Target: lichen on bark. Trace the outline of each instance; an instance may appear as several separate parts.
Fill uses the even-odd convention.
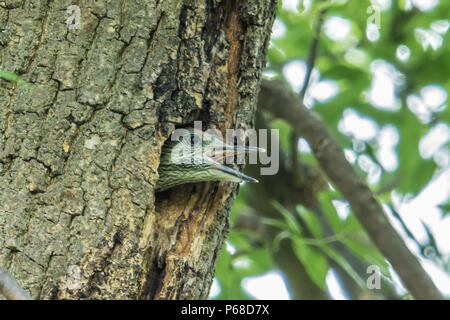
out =
[[[74,3],[66,0],[7,1],[0,1],[0,68],[17,73],[33,84],[30,89],[3,80],[0,84],[0,262],[36,299],[137,299],[186,299],[207,298],[215,264],[228,230],[228,218],[237,185],[228,183],[213,183],[182,186],[163,194],[154,194],[161,145],[175,127],[187,125],[201,119],[207,126],[220,129],[251,126],[267,46],[276,6],[275,1],[192,0],[76,1],[81,10],[81,29],[68,29],[66,8]],[[67,279],[73,270],[79,270],[77,286]]]

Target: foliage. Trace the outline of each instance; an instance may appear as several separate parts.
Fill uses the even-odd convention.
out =
[[[449,22],[450,2],[441,0],[433,7],[425,11],[410,5],[411,1],[387,1],[390,5],[380,11],[380,26],[374,34],[367,36],[368,17],[367,9],[377,1],[315,1],[306,11],[300,0],[298,10],[286,9],[286,1],[280,1],[276,20],[277,32],[272,39],[268,54],[267,76],[280,79],[298,91],[303,83],[289,76],[287,68],[294,60],[305,66],[320,12],[326,8],[315,68],[319,75],[312,79],[305,100],[321,118],[349,155],[349,159],[367,179],[371,187],[378,195],[393,219],[403,225],[405,236],[416,243],[420,255],[427,260],[424,250],[431,247],[440,254],[432,261],[448,272],[448,258],[440,253],[432,229],[424,223],[425,237],[419,241],[401,220],[396,208],[395,197],[405,201],[417,196],[441,174],[449,168],[450,151],[449,135],[428,151],[423,146],[437,126],[449,132],[450,110],[447,106],[447,96],[450,91],[450,65]],[[335,234],[331,236],[324,235],[316,214],[299,205],[294,213],[272,198],[272,204],[279,215],[276,219],[262,219],[264,224],[277,228],[280,232],[274,243],[267,243],[253,251],[250,245],[257,235],[253,232],[232,231],[228,242],[238,253],[243,252],[249,261],[244,268],[232,268],[233,263],[243,256],[224,251],[219,260],[216,276],[222,290],[219,298],[249,298],[240,285],[244,277],[261,274],[277,267],[263,251],[275,248],[280,241],[290,241],[297,258],[304,266],[313,281],[323,290],[327,290],[326,276],[330,269],[330,261],[339,265],[364,289],[365,281],[333,247],[333,242],[341,242],[361,260],[381,267],[381,271],[387,278],[391,277],[388,263],[374,246],[351,212],[347,217],[341,217],[333,204],[337,200],[346,201],[331,188],[320,195],[320,207]],[[381,82],[392,80],[392,92],[381,92],[382,96],[393,96],[393,103],[385,105],[370,98],[370,92],[376,84],[376,68],[381,70]],[[334,18],[343,19],[350,27],[349,34],[339,40],[329,38],[327,23]],[[345,119],[350,114],[376,129],[372,136],[362,137],[350,127],[345,130]],[[291,127],[281,119],[272,119],[271,126],[280,130],[280,144],[285,151],[290,149]],[[316,98],[313,91],[323,81],[331,81],[338,86],[337,94],[327,99]],[[233,222],[246,208],[245,189],[249,187],[244,185],[233,209]],[[435,105],[428,95],[433,89],[445,97]],[[439,205],[443,219],[449,217],[448,199]],[[388,164],[382,155],[388,147],[394,163]],[[300,160],[311,163],[311,153],[301,153]],[[389,146],[383,138],[384,132],[390,132]]]

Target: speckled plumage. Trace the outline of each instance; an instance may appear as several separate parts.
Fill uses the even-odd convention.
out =
[[[158,171],[159,177],[156,188],[157,191],[163,191],[182,184],[210,181],[251,182],[256,182],[258,181],[240,172],[222,164],[220,160],[224,158],[225,151],[229,156],[230,152],[235,154],[240,151],[256,151],[263,150],[255,147],[245,147],[228,145],[213,135],[190,128],[183,130],[176,141],[168,140],[163,147]]]

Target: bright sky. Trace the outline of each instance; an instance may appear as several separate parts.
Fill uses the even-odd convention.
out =
[[[443,147],[450,139],[450,126],[441,122],[434,126],[427,135],[422,138],[418,147],[420,153],[423,158],[432,158],[442,169],[417,197],[410,199],[401,197],[394,192],[392,196],[394,207],[415,237],[420,241],[427,238],[422,222],[427,225],[436,239],[438,248],[444,256],[450,256],[450,216],[443,218],[438,205],[449,203],[450,195],[450,153]],[[379,127],[376,122],[359,114],[356,106],[348,106],[339,125],[339,131],[360,140],[367,141],[375,139],[380,146],[376,156],[385,170],[392,171],[398,167],[398,161],[395,148],[399,142],[398,131],[392,126]],[[366,94],[366,98],[374,107],[384,110],[398,110],[401,106],[395,94],[395,88],[403,82],[402,74],[391,64],[383,60],[374,60],[370,65],[372,76],[372,83]],[[430,123],[432,113],[448,107],[448,93],[441,86],[431,83],[407,98],[408,108],[424,123]],[[290,299],[280,272],[272,271],[261,276],[243,279],[242,287],[256,299]],[[318,70],[313,71],[310,87],[305,97],[305,106],[312,107],[315,101],[325,101],[333,98],[339,91],[338,85],[333,80],[321,78]],[[444,37],[449,28],[449,20],[440,20],[433,23],[430,29],[415,29],[416,39],[424,49],[430,48],[435,50],[442,46]],[[331,16],[324,22],[324,34],[333,41],[346,41],[351,35],[351,22],[341,17]],[[292,87],[297,92],[301,90],[306,72],[305,60],[293,60],[284,67],[283,74]],[[422,264],[440,290],[446,295],[450,295],[450,275],[445,273],[434,263],[428,259],[421,259]],[[352,150],[346,150],[346,155],[349,161],[359,165],[368,175],[369,183],[375,183],[379,178],[380,168],[367,157],[358,159]],[[328,272],[327,281],[332,296],[336,299],[346,299],[333,272]],[[405,0],[407,8],[415,7],[424,12],[431,10],[439,0]],[[348,61],[357,65],[368,62],[363,51],[349,47],[345,56]],[[418,254],[418,246],[406,236],[398,222],[386,208],[387,214],[394,226],[404,238],[410,250]],[[400,63],[406,63],[411,55],[410,49],[405,45],[398,45],[396,55]],[[287,30],[281,21],[276,20],[273,31],[273,38],[281,38]],[[297,11],[300,0],[282,0],[283,9]],[[335,206],[343,219],[349,213],[346,203],[336,202]],[[374,4],[384,10],[390,9],[391,0],[370,0]],[[218,295],[220,291],[220,284],[215,280],[211,292],[211,297]],[[366,35],[370,41],[376,41],[380,36],[369,30]],[[299,143],[299,150],[308,152],[309,146],[302,139]],[[304,1],[305,11],[310,7],[310,1]],[[396,283],[401,286],[397,276]]]

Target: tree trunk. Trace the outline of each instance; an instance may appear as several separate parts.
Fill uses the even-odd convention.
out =
[[[215,264],[228,230],[229,213],[237,188],[235,183],[213,183],[181,186],[167,192],[154,194],[161,147],[174,128],[200,120],[209,128],[251,127],[262,70],[265,65],[265,55],[276,7],[276,0],[188,0],[76,1],[80,11],[80,29],[67,27],[72,13],[66,10],[74,1],[34,0],[0,0],[0,68],[17,73],[33,84],[31,88],[4,81],[0,82],[0,251],[0,262],[35,299],[190,299],[207,298],[213,277]]]

